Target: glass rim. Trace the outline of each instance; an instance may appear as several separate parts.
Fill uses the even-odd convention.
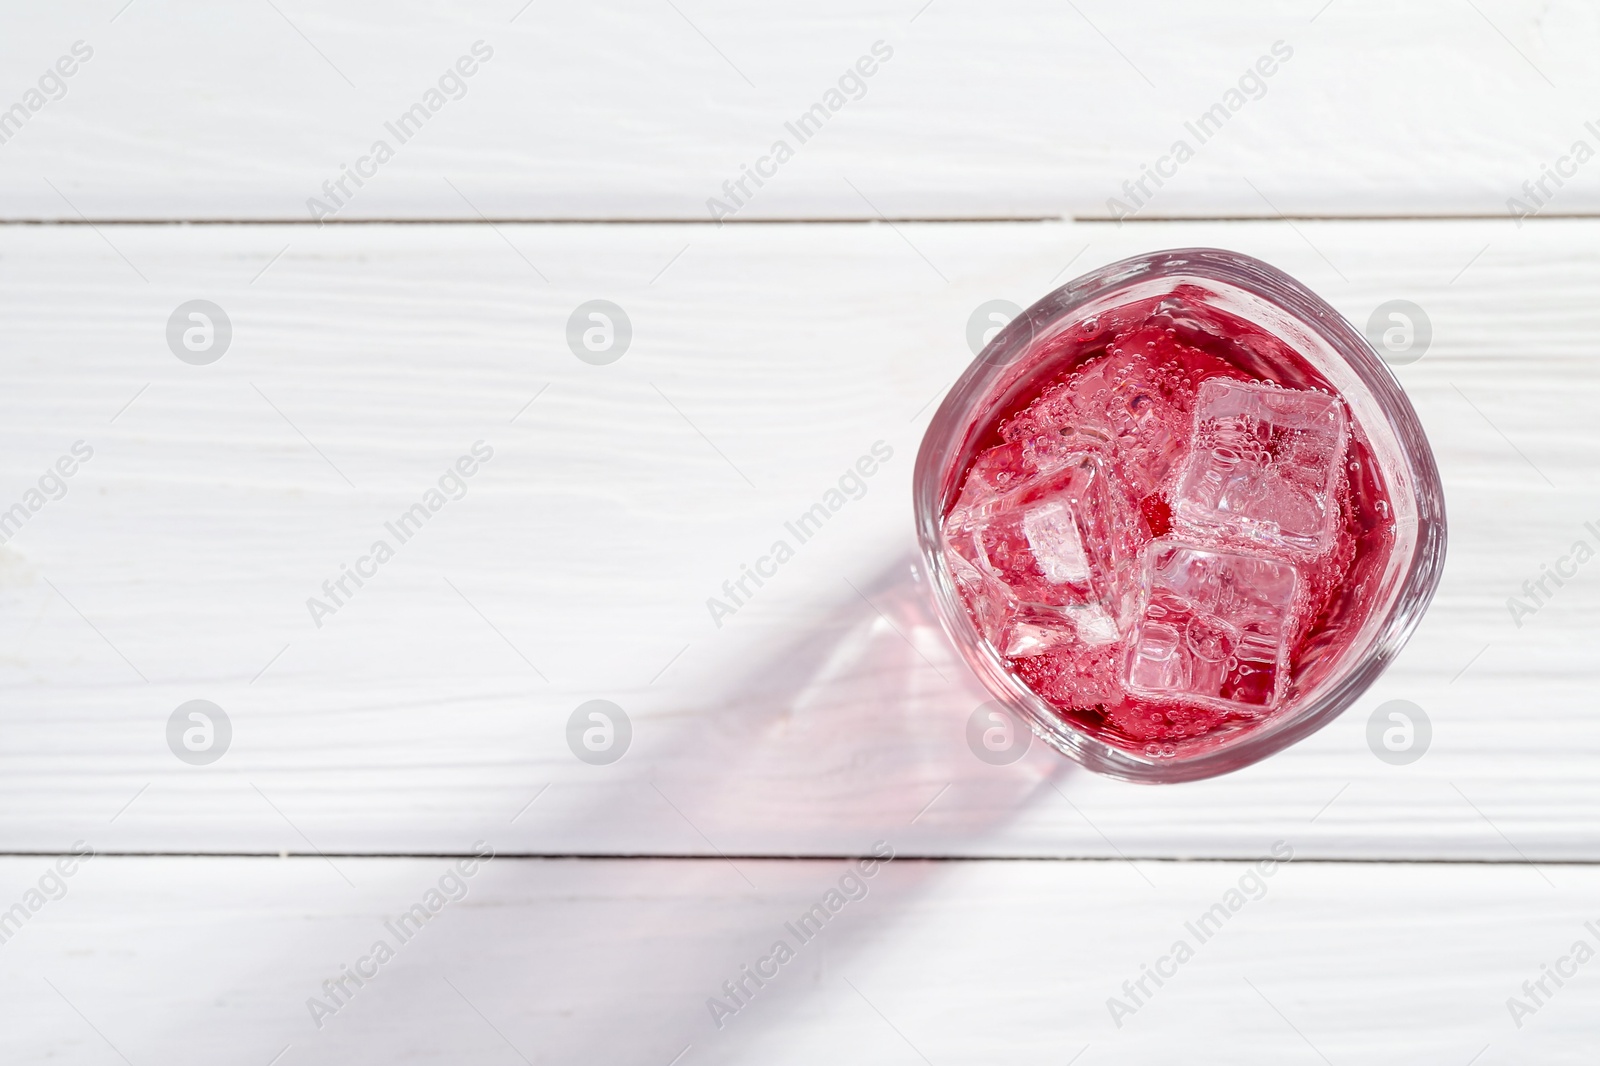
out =
[[[1417,414],[1395,376],[1359,330],[1323,299],[1284,272],[1242,253],[1213,248],[1182,248],[1157,251],[1119,260],[1074,279],[1045,295],[1000,331],[964,371],[942,401],[922,439],[913,473],[913,499],[920,551],[942,628],[989,691],[1015,713],[1047,744],[1093,771],[1118,779],[1146,783],[1175,783],[1223,775],[1270,756],[1321,729],[1354,703],[1392,662],[1420,621],[1439,585],[1445,556],[1446,530],[1443,490],[1437,464]],[[1403,561],[1394,598],[1364,649],[1311,700],[1209,750],[1180,758],[1148,757],[1100,740],[1063,720],[1047,702],[1018,678],[977,630],[943,556],[941,526],[953,484],[947,484],[951,466],[967,449],[973,436],[987,427],[973,420],[979,405],[994,395],[1011,365],[1054,326],[1094,301],[1144,281],[1187,276],[1232,286],[1281,309],[1317,337],[1356,374],[1387,421],[1409,475],[1399,487],[1386,475],[1391,491],[1408,491],[1415,506],[1416,532],[1410,558]]]

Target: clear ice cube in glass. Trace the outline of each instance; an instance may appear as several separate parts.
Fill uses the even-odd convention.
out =
[[[1114,564],[1110,548],[1115,525],[1109,488],[1101,460],[1093,454],[1007,445],[980,456],[974,468],[985,472],[984,488],[964,496],[946,524],[953,570],[972,604],[988,639],[1006,656],[1033,655],[1072,641],[1095,646],[1120,639],[1114,615]]]
[[[1338,508],[1335,496],[1348,433],[1341,401],[1325,394],[1216,378],[1202,382],[1196,398],[1192,448],[1177,489],[1173,510],[1178,521],[1193,529],[1225,538],[1234,537],[1279,550],[1317,553],[1331,545]]]
[[[1204,547],[1168,539],[1150,542],[1143,561],[1144,592],[1129,640],[1125,679],[1129,691],[1148,696],[1182,699],[1228,710],[1255,713],[1270,710],[1282,696],[1288,678],[1287,645],[1293,630],[1298,574],[1294,564],[1264,556]]]

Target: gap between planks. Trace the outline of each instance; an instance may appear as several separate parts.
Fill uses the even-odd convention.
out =
[[[714,854],[621,852],[607,853],[496,851],[495,860],[549,861],[728,862],[843,862],[875,858],[871,853],[781,854]],[[478,853],[463,851],[394,852],[238,851],[175,851],[95,850],[94,858],[225,859],[378,859],[385,860],[474,858]],[[1182,864],[1239,864],[1259,861],[1260,855],[1189,857],[1141,855],[1085,856],[895,854],[894,862],[953,864],[1010,863],[1072,863],[1093,864],[1136,863]],[[1600,867],[1600,859],[1502,859],[1321,857],[1291,860],[1297,865],[1504,867],[1525,866]],[[74,857],[80,852],[38,850],[34,851],[0,851],[0,859]]]
[[[844,216],[745,218],[719,220],[695,217],[412,217],[332,219],[318,220],[295,218],[151,219],[127,218],[0,219],[0,226],[294,226],[298,227],[427,225],[439,226],[520,225],[561,226],[615,225],[620,226],[710,226],[931,224],[942,225],[1063,223],[1102,225],[1183,223],[1372,222],[1414,223],[1419,222],[1510,221],[1508,213],[1471,213],[1405,214],[1153,215],[1124,218],[1102,215],[950,216]],[[1546,213],[1522,220],[1529,223],[1600,220],[1600,212]]]

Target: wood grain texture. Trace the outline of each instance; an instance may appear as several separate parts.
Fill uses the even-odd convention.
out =
[[[1596,858],[1595,576],[1586,568],[1519,629],[1505,603],[1596,521],[1596,223],[1348,223],[1107,225],[525,226],[7,228],[0,232],[0,349],[9,382],[0,403],[0,507],[7,507],[80,438],[96,455],[3,549],[0,592],[0,847],[135,850],[400,852],[450,850],[485,834],[509,852],[837,854],[890,835],[905,854],[1247,857],[1280,836],[1308,857]],[[1305,280],[1359,324],[1387,298],[1412,298],[1432,316],[1433,348],[1400,375],[1438,452],[1452,521],[1449,563],[1439,597],[1401,661],[1337,723],[1286,753],[1227,778],[1176,788],[1140,788],[1092,778],[1039,746],[1012,767],[985,766],[965,748],[964,722],[984,696],[953,658],[910,579],[909,468],[934,402],[968,361],[966,317],[987,298],[1029,302],[1079,272],[1137,251],[1199,243],[1260,255]],[[749,604],[717,628],[705,604],[880,439],[894,456]],[[479,439],[495,457],[321,629],[305,605]],[[1384,766],[1365,748],[1366,717],[1391,697],[1417,701],[1433,720],[1433,748],[1411,767]],[[565,323],[575,305],[601,296],[627,308],[635,340],[618,363],[586,366],[565,347]],[[218,301],[235,326],[231,349],[211,367],[179,363],[163,336],[172,309],[192,297]],[[619,703],[633,721],[633,745],[620,763],[586,766],[567,747],[565,725],[578,704],[599,697]],[[187,767],[168,751],[163,730],[177,705],[201,697],[227,709],[233,746],[214,766]]]
[[[1582,0],[1388,3],[1354,0],[1208,5],[894,0],[752,8],[725,0],[598,6],[483,2],[316,5],[292,2],[221,8],[191,0],[98,0],[93,5],[35,6],[9,13],[0,49],[0,109],[19,101],[77,40],[95,54],[0,147],[0,214],[7,218],[310,219],[307,202],[384,139],[395,152],[339,209],[340,218],[710,218],[707,202],[786,140],[795,153],[749,194],[740,216],[770,218],[964,217],[1098,215],[1150,166],[1170,173],[1143,211],[1160,215],[1507,213],[1507,200],[1586,140],[1595,149],[1600,15]],[[403,143],[385,127],[418,102],[477,40],[494,51],[455,100],[441,95],[420,133]],[[1549,213],[1600,212],[1593,161],[1547,191]],[[893,56],[829,112],[828,92],[880,40]],[[1279,40],[1293,55],[1255,88],[1227,97]],[[820,102],[828,118],[805,142],[785,127]],[[1197,123],[1216,104],[1227,118],[1213,136]],[[1195,154],[1180,165],[1160,162],[1181,139]]]
[[[444,886],[455,897],[402,943],[391,925],[452,872],[444,860],[304,859],[100,859],[93,860],[3,946],[0,983],[12,1016],[0,1035],[6,1062],[261,1063],[484,1063],[616,1061],[700,1063],[1169,1063],[1585,1063],[1599,1037],[1592,960],[1516,1026],[1506,1002],[1584,940],[1595,945],[1597,872],[1592,868],[1552,869],[1550,885],[1527,868],[1406,865],[1280,865],[1265,879],[1251,865],[1214,863],[892,862],[845,886],[853,896],[805,943],[788,928],[849,873],[843,862],[597,861],[494,861]],[[784,940],[794,956],[719,1029],[706,1002]],[[1185,940],[1194,953],[1173,975],[1117,1027],[1106,1002]],[[330,1001],[322,983],[370,956],[380,939],[394,950],[390,959],[316,1026],[308,1000]],[[0,860],[1,899],[16,899],[48,869],[39,858]],[[1238,908],[1200,928],[1199,919],[1231,899]]]

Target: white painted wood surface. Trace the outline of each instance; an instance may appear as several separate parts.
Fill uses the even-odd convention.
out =
[[[49,504],[6,547],[2,840],[11,849],[59,848],[82,836],[111,850],[432,852],[493,829],[507,849],[541,852],[835,854],[892,831],[910,853],[1240,856],[1262,835],[1291,835],[1307,857],[1596,858],[1595,577],[1585,570],[1518,629],[1505,602],[1599,518],[1595,508],[1597,223],[1329,223],[688,227],[209,227],[9,228],[3,232],[5,502],[80,437],[96,449],[63,500]],[[1339,722],[1304,744],[1243,772],[1181,789],[1134,788],[1081,774],[1042,747],[1009,768],[981,764],[964,745],[965,719],[984,697],[949,654],[909,577],[911,459],[935,399],[967,361],[966,315],[989,297],[1029,303],[1059,278],[1150,247],[1219,244],[1264,257],[1308,281],[1359,323],[1383,300],[1404,296],[1429,310],[1436,340],[1423,360],[1400,371],[1440,457],[1452,525],[1448,569],[1437,602],[1396,667]],[[705,603],[879,439],[895,450],[868,488],[720,630]],[[496,450],[469,487],[320,630],[305,605],[478,439]],[[185,366],[165,348],[165,319],[181,301],[205,296],[233,318],[233,348],[214,366]],[[1433,747],[1419,763],[1392,768],[1366,750],[1366,717],[1390,698],[1415,700],[1434,721]],[[579,363],[563,340],[570,309],[596,296],[627,307],[636,339],[618,363]],[[568,749],[564,725],[580,702],[613,699],[633,719],[634,743],[620,763],[585,766]],[[233,718],[233,747],[208,768],[180,764],[163,740],[174,707],[213,699]]]
[[[1184,4],[826,3],[773,12],[717,0],[601,5],[102,1],[5,12],[0,29],[0,461],[1,514],[81,439],[95,454],[0,552],[0,852],[100,851],[54,900],[53,854],[0,856],[0,1061],[22,1063],[972,1062],[1579,1063],[1600,1043],[1591,964],[1516,1025],[1506,1004],[1597,925],[1596,575],[1588,565],[1519,628],[1505,602],[1597,524],[1600,160],[1583,161],[1519,228],[1507,201],[1600,139],[1600,13],[1580,0]],[[1446,580],[1419,633],[1388,675],[1336,724],[1270,761],[1218,780],[1159,790],[1097,780],[1041,748],[996,768],[966,750],[965,719],[984,697],[947,649],[911,577],[911,460],[938,398],[968,361],[966,318],[990,298],[1025,304],[1079,273],[1137,251],[1197,243],[1240,249],[1298,275],[1359,325],[1386,299],[1415,300],[1433,321],[1432,349],[1399,372],[1440,458],[1452,525]],[[900,857],[723,1030],[705,1003],[881,839]],[[880,439],[895,451],[866,489],[720,629],[704,603]],[[467,488],[320,629],[304,603],[480,439],[495,450]],[[306,1003],[444,875],[480,839],[501,855],[319,1030]],[[1297,856],[1120,1029],[1105,1004],[1247,874],[1252,861],[1281,839]],[[1365,746],[1367,715],[1396,697],[1424,707],[1434,740],[1415,765],[1385,766]],[[592,298],[624,306],[635,336],[619,362],[586,366],[565,345],[568,315]],[[219,762],[190,767],[166,747],[167,717],[191,698],[220,703],[235,731]],[[174,308],[196,298],[225,307],[234,340],[213,366],[179,363],[164,338]],[[626,708],[634,739],[620,762],[591,767],[567,747],[567,717],[596,697]],[[336,220],[451,224],[179,226],[172,222],[296,223],[381,137],[395,155],[340,195]],[[387,128],[480,40],[494,52],[404,145]],[[788,128],[880,40],[894,52],[805,144]],[[804,224],[692,225],[783,137],[795,149],[733,217]],[[1293,52],[1203,145],[1189,128],[1280,40]],[[1149,218],[1252,216],[1266,221],[815,224],[817,219],[1083,219],[1113,212],[1115,196]],[[1181,137],[1197,149],[1158,189],[1129,190]],[[79,41],[94,51],[58,92],[42,76]]]
[[[1184,138],[1195,151],[1145,209],[1154,215],[1507,213],[1506,201],[1584,139],[1596,148],[1599,13],[1585,0],[1435,0],[1399,5],[1371,0],[1154,4],[833,0],[772,10],[721,0],[605,5],[481,2],[315,5],[293,0],[218,6],[195,0],[98,0],[90,5],[35,5],[9,14],[0,43],[0,108],[12,105],[80,39],[95,54],[0,150],[0,214],[7,218],[310,218],[307,201],[385,138],[395,153],[340,211],[340,218],[709,218],[707,201],[786,139],[795,152],[748,201],[740,218],[1106,215],[1107,203]],[[481,39],[494,55],[403,144],[386,129]],[[784,127],[826,96],[878,40],[894,54],[803,143]],[[1291,55],[1205,142],[1184,127],[1219,103],[1279,40]],[[1600,211],[1597,161],[1552,194],[1548,212]]]
[[[1597,874],[1592,867],[1548,868],[1551,885],[1527,867],[1354,864],[1287,864],[1262,881],[1244,863],[890,862],[805,944],[788,929],[848,872],[843,862],[493,861],[462,883],[467,890],[401,944],[389,926],[450,872],[445,860],[299,859],[95,859],[0,950],[0,984],[13,1020],[0,1031],[5,1062],[260,1063],[483,1063],[554,1062],[809,1063],[1335,1063],[1574,1064],[1592,1062],[1598,962],[1590,960],[1517,1026],[1506,1003],[1584,940],[1595,946]],[[706,1002],[785,939],[795,955],[718,1030]],[[306,1001],[328,997],[321,984],[369,956],[380,939],[395,953],[318,1028]],[[1106,1001],[1156,963],[1175,975],[1116,1027]],[[42,859],[3,859],[0,876],[8,902],[43,874]],[[1225,900],[1239,906],[1225,921],[1187,928]],[[1181,938],[1194,949],[1182,967],[1161,961]]]

